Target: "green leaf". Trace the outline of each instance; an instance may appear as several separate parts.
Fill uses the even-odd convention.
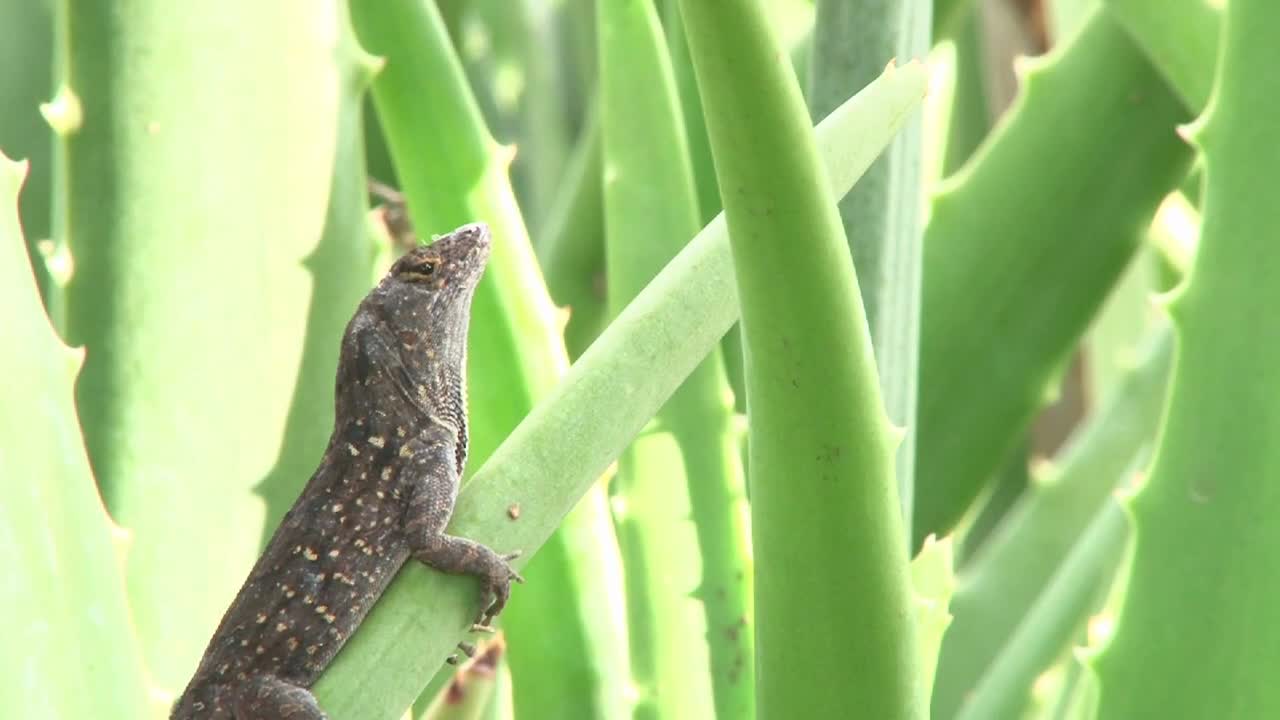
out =
[[[322,379],[309,330],[336,329],[369,279],[361,264],[363,232],[332,241],[356,244],[339,252],[350,264],[318,257],[317,241],[328,228],[359,229],[363,200],[355,154],[339,146],[354,141],[343,107],[355,104],[365,67],[348,34],[343,2],[265,5],[247,0],[186,5],[150,0],[120,5],[66,0],[65,107],[80,106],[80,115],[53,112],[64,155],[58,182],[66,187],[64,219],[75,267],[67,293],[68,338],[88,351],[76,389],[84,441],[114,520],[134,533],[125,565],[129,596],[149,673],[161,690],[175,693],[187,682],[210,636],[257,554],[264,527],[263,482],[272,476],[295,392],[331,394],[332,375]],[[286,463],[309,475],[300,455],[318,463],[325,431],[323,413],[308,420],[321,429],[295,435]],[[324,350],[336,354],[337,335]]]
[[[1021,438],[1079,337],[1136,250],[1158,204],[1184,175],[1192,155],[1173,129],[1187,117],[1182,105],[1120,28],[1103,12],[1095,12],[1079,34],[1027,73],[1024,93],[983,148],[935,197],[925,240],[914,541],[951,530]]]
[[[62,345],[46,317],[28,258],[17,213],[18,194],[27,167],[0,154],[0,299],[7,317],[0,325],[0,373],[9,380],[4,404],[0,404],[0,477],[7,479],[0,484],[0,559],[7,581],[0,584],[0,631],[9,650],[0,656],[0,704],[10,716],[33,720],[90,717],[125,720],[148,716],[143,667],[130,619],[108,519],[100,501],[82,443],[72,398],[74,377],[81,356]]]
[[[977,12],[967,14],[951,41],[954,47],[954,85],[945,118],[940,123],[945,131],[940,172],[943,177],[953,174],[975,153],[990,130],[993,121],[987,96],[989,81],[984,75],[983,34]]]
[[[736,320],[738,307],[726,226],[719,218],[696,236],[608,327],[553,390],[512,433],[461,492],[451,531],[501,549],[520,548],[530,553],[542,544],[581,495],[589,489]],[[475,588],[471,582],[408,564],[315,688],[322,703],[335,717],[394,718],[410,703],[427,676],[434,672],[474,618]],[[903,116],[918,102],[924,85],[921,71],[894,73],[875,82],[835,112],[818,128],[817,139],[834,195],[842,195],[889,141]],[[542,579],[530,572],[528,585],[516,589],[517,596]],[[518,522],[507,513],[512,506],[521,508]],[[616,604],[623,602],[616,596],[599,599]]]
[[[1203,108],[1208,101],[1214,78],[1214,70],[1221,27],[1221,13],[1204,0],[1105,0],[1106,11],[1129,33],[1187,105],[1192,108]]]
[[[65,252],[64,238],[54,236],[52,204],[53,200],[52,168],[53,137],[49,125],[41,115],[41,103],[47,100],[54,83],[50,50],[55,44],[54,4],[48,0],[0,2],[0,24],[4,40],[0,45],[0,66],[21,70],[0,74],[0,105],[6,109],[0,116],[0,147],[15,158],[25,158],[29,163],[29,176],[23,186],[19,199],[28,251],[38,287],[56,327],[61,327],[61,305],[60,290],[45,260],[46,252]]]
[[[1018,720],[1031,695],[1032,684],[1062,653],[1064,647],[1084,626],[1087,615],[1097,607],[1102,594],[1120,561],[1129,530],[1125,515],[1117,503],[1107,502],[1039,595],[955,717],[959,720]]]
[[[839,204],[842,225],[857,268],[858,283],[874,350],[886,412],[891,422],[907,430],[895,456],[895,470],[906,531],[909,537],[914,487],[915,439],[920,321],[922,196],[921,161],[922,118],[911,118],[883,156]],[[923,56],[929,51],[931,0],[894,0],[890,2],[860,3],[843,0],[820,0],[816,3],[812,60],[809,73],[809,104],[813,118],[820,118],[882,72],[886,62],[894,58],[909,59]]]
[[[1083,534],[1128,472],[1145,460],[1162,414],[1171,358],[1172,335],[1165,330],[1153,339],[1143,363],[1128,373],[1115,394],[1074,435],[1044,479],[1023,496],[959,575],[959,588],[951,604],[955,618],[943,643],[932,708],[939,717],[953,717],[964,705],[1009,643]]]
[[[615,517],[628,580],[633,674],[639,697],[638,716],[752,717],[754,705],[750,554],[742,471],[721,354],[713,349],[660,411],[655,433],[668,434],[674,445],[649,434],[624,453],[613,483],[615,507],[625,507]],[[621,310],[679,251],[700,226],[694,184],[672,69],[656,12],[648,0],[602,0],[598,3],[601,111],[604,140],[606,245],[609,303],[614,312]]]
[[[911,578],[915,599],[918,644],[920,659],[921,682],[927,692],[933,685],[938,661],[945,634],[952,620],[949,606],[955,590],[955,576],[953,570],[953,546],[950,537],[939,541],[928,537],[921,552],[911,563]]]
[[[1280,624],[1273,622],[1280,577],[1275,570],[1280,534],[1268,511],[1280,502],[1280,447],[1274,442],[1280,416],[1274,390],[1280,386],[1280,330],[1268,311],[1278,303],[1280,258],[1275,246],[1280,210],[1271,193],[1275,169],[1280,166],[1280,140],[1275,119],[1280,116],[1280,77],[1273,70],[1276,37],[1280,36],[1280,7],[1274,3],[1243,0],[1228,5],[1215,93],[1194,138],[1203,151],[1206,179],[1201,243],[1190,274],[1168,307],[1178,339],[1169,408],[1148,484],[1131,501],[1135,538],[1132,566],[1114,637],[1094,664],[1100,683],[1099,718],[1280,717],[1280,689],[1273,670],[1280,665]]]
[[[511,166],[512,183],[528,227],[540,230],[561,176],[570,144],[570,131],[565,100],[566,89],[558,71],[563,45],[557,41],[554,22],[556,11],[549,3],[530,0],[443,0],[437,3],[483,116],[499,142],[516,147],[517,152]]]
[[[569,160],[559,192],[549,211],[541,243],[536,248],[543,271],[548,292],[555,303],[569,313],[564,329],[565,345],[571,359],[579,357],[597,336],[604,323],[606,312],[604,293],[600,286],[604,276],[603,215],[601,142],[598,113],[592,113]]]
[[[918,674],[919,659],[893,457],[900,437],[886,417],[859,289],[835,200],[823,178],[805,107],[790,66],[772,35],[762,10],[754,0],[714,3],[684,0],[681,7],[730,230],[741,307],[749,418],[749,456],[754,561],[759,571],[756,585],[759,718],[839,716],[852,706],[875,718],[922,718],[928,706]],[[923,97],[925,74],[919,63],[885,73],[900,76]],[[906,122],[906,112],[884,119],[894,127]],[[813,622],[823,623],[823,635],[812,639]]]

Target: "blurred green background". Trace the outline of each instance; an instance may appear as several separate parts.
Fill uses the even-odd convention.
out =
[[[474,585],[409,564],[314,690],[332,718],[1280,718],[1276,500],[1280,334],[1272,317],[1280,272],[1280,205],[1270,199],[1280,161],[1280,3],[1258,0],[233,0],[218,2],[0,0],[0,432],[0,717],[165,718],[258,552],[319,461],[329,437],[338,342],[355,306],[400,251],[371,178],[398,190],[418,242],[478,219],[491,225],[495,250],[473,306],[469,355],[470,462],[451,532],[524,553],[524,577],[484,654],[459,669],[443,663],[474,615]]]

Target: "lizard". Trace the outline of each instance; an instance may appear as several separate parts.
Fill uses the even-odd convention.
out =
[[[174,706],[170,720],[322,720],[327,717],[309,690],[410,557],[442,572],[474,576],[481,582],[482,608],[473,629],[484,630],[505,606],[512,582],[524,582],[508,563],[520,553],[502,554],[471,540],[446,534],[467,456],[467,416],[465,398],[466,342],[473,294],[488,261],[491,239],[486,224],[470,224],[404,254],[359,305],[342,338],[337,372],[334,428],[320,464],[275,532],[215,631],[191,681]]]

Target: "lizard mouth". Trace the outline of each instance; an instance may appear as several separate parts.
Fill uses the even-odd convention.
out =
[[[486,223],[477,222],[462,226],[432,243],[429,248],[438,253],[445,267],[449,269],[447,274],[451,279],[447,282],[455,291],[464,290],[469,292],[474,290],[486,268],[491,248],[491,233]]]
[[[491,233],[487,225],[481,221],[461,226],[450,233],[436,240],[432,245],[438,248],[442,256],[448,259],[472,261],[479,261],[482,265],[488,258],[491,245]]]

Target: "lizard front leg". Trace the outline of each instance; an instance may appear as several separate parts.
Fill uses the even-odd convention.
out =
[[[481,609],[476,624],[486,628],[501,611],[509,598],[511,581],[524,582],[507,562],[519,556],[519,552],[502,555],[484,545],[468,539],[445,534],[445,529],[452,515],[459,485],[455,453],[451,438],[429,436],[416,439],[406,446],[407,461],[403,471],[411,487],[403,528],[414,558],[442,572],[475,577],[481,582]]]

